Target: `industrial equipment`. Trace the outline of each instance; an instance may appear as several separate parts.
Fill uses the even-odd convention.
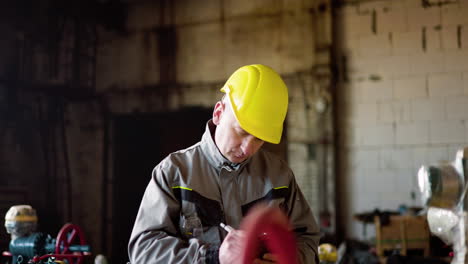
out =
[[[451,264],[462,264],[467,263],[468,259],[466,256],[467,251],[466,242],[466,213],[464,209],[464,200],[468,187],[468,147],[458,151],[454,162],[447,162],[429,166],[422,166],[418,173],[418,182],[421,194],[423,204],[427,209],[427,218],[430,230],[435,235],[442,239],[446,243],[453,246],[454,255]]]
[[[9,245],[9,251],[3,252],[3,256],[11,257],[11,264],[19,264],[34,263],[38,264],[55,263],[78,264],[82,264],[85,256],[91,255],[90,250],[90,246],[86,244],[86,241],[82,231],[79,226],[69,223],[65,224],[58,233],[57,238],[53,238],[49,235],[39,232],[35,232],[35,224],[37,220],[34,209],[29,206],[20,205],[12,207],[7,214],[5,224],[8,233],[12,234],[12,239]]]

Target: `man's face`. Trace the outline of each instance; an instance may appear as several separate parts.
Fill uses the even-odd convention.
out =
[[[230,107],[229,103],[225,101],[216,103],[213,114],[213,122],[217,127],[215,133],[215,142],[218,148],[225,158],[234,163],[241,163],[256,153],[265,142],[244,131],[238,123]]]

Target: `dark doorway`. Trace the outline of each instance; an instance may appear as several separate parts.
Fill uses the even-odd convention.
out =
[[[212,116],[212,109],[198,108],[189,108],[178,111],[153,114],[138,114],[115,116],[113,120],[113,186],[112,195],[113,199],[112,218],[112,248],[110,263],[125,263],[128,259],[127,246],[135,218],[145,189],[149,181],[152,169],[164,158],[170,153],[190,146],[199,141],[204,131],[206,123]]]

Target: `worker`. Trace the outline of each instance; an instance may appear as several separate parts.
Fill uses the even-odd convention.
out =
[[[132,264],[175,263],[238,263],[243,239],[242,231],[238,229],[243,218],[254,205],[261,202],[278,207],[287,215],[296,235],[298,259],[303,263],[318,263],[318,253],[319,231],[310,208],[296,182],[293,173],[285,161],[261,148],[265,141],[276,144],[280,142],[288,104],[288,90],[280,76],[269,67],[258,64],[242,67],[233,73],[221,90],[225,95],[215,104],[212,117],[207,123],[205,131],[200,142],[186,149],[170,154],[154,168],[140,206],[129,242],[129,257]],[[268,253],[258,258],[255,263],[275,263],[275,256]],[[219,226],[221,222],[235,229],[228,233]]]

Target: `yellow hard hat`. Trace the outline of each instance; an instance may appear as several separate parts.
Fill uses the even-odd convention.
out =
[[[35,210],[29,205],[15,205],[10,208],[7,212],[5,216],[5,222],[37,222],[37,215]]]
[[[227,94],[235,116],[240,126],[248,133],[262,140],[276,144],[280,143],[283,127],[283,123],[286,116],[288,105],[288,89],[281,77],[272,68],[260,64],[256,64],[241,67],[232,74],[221,90]]]
[[[337,250],[335,246],[331,244],[325,243],[326,244],[321,244],[318,249],[320,262],[325,261],[333,262],[337,261]]]

